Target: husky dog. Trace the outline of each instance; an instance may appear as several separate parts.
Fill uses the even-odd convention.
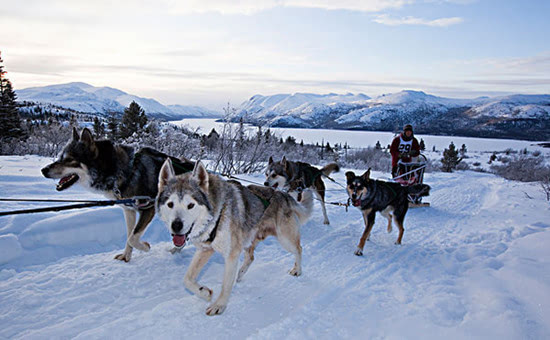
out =
[[[157,182],[160,169],[166,158],[171,158],[177,166],[178,172],[192,171],[194,163],[187,160],[180,160],[150,148],[143,148],[136,152],[131,146],[117,145],[107,140],[101,140],[95,141],[89,129],[84,128],[80,136],[74,128],[72,139],[64,148],[57,161],[48,165],[41,170],[46,178],[61,179],[56,187],[58,191],[66,190],[77,182],[93,191],[98,192],[111,199],[123,199],[141,196],[155,197],[157,193]],[[124,206],[123,208],[127,229],[127,242],[123,253],[115,256],[115,258],[126,262],[130,261],[133,247],[146,252],[150,249],[149,243],[140,241],[140,238],[153,218],[155,213],[154,204],[137,209]],[[136,224],[136,218],[139,211],[139,218]]]
[[[296,276],[301,275],[301,251],[299,227],[308,219],[311,212],[312,199],[304,196],[301,205],[287,194],[270,188],[259,186],[245,187],[235,181],[225,181],[215,174],[209,174],[202,163],[198,162],[193,172],[177,176],[173,168],[171,160],[167,159],[163,166],[159,176],[156,209],[172,235],[174,245],[180,247],[189,241],[194,243],[196,251],[184,277],[184,285],[193,293],[208,301],[212,300],[213,290],[197,283],[197,276],[214,252],[218,252],[224,257],[225,263],[224,276],[220,295],[206,310],[207,315],[221,314],[225,310],[235,280],[240,281],[254,259],[253,253],[257,244],[270,235],[276,236],[283,247],[295,255],[295,264],[289,274]],[[245,252],[244,263],[238,272],[238,259],[244,248]]]
[[[263,185],[275,188],[287,188],[289,182],[299,178],[302,178],[307,188],[312,188],[314,192],[321,202],[324,219],[324,224],[330,224],[327,214],[325,204],[325,185],[322,179],[322,175],[328,176],[333,172],[339,172],[339,164],[333,163],[328,164],[321,169],[314,167],[307,163],[288,161],[284,156],[280,162],[274,162],[273,158],[270,156],[266,173],[266,179]]]
[[[423,184],[418,184],[407,187],[402,186],[398,183],[380,181],[370,179],[370,168],[362,175],[357,177],[353,171],[346,172],[348,194],[353,205],[361,210],[365,225],[365,229],[362,235],[357,249],[354,255],[362,256],[365,241],[369,239],[371,230],[375,221],[375,213],[380,212],[388,221],[387,230],[389,234],[392,230],[392,219],[396,223],[399,230],[399,234],[395,244],[401,244],[404,231],[403,222],[408,209],[408,194],[414,194],[418,196],[429,196],[430,186]]]

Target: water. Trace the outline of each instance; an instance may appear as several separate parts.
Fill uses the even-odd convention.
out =
[[[350,147],[361,148],[375,145],[378,140],[382,146],[389,145],[395,136],[393,132],[359,131],[320,129],[288,128],[273,128],[269,128],[276,136],[284,139],[288,136],[294,137],[298,143],[302,140],[306,143],[313,144],[318,143],[343,144],[347,143]],[[467,137],[447,136],[421,135],[415,135],[418,140],[423,139],[427,150],[432,150],[434,145],[438,151],[448,147],[452,141],[459,149],[464,143],[468,150],[474,152],[486,152],[503,151],[507,149],[521,150],[526,148],[530,151],[540,150],[546,154],[550,154],[550,150],[538,146],[536,142],[517,140]],[[173,121],[170,123],[180,126],[185,126],[193,130],[198,128],[200,133],[208,134],[213,127],[220,133],[223,128],[223,123],[216,122],[215,119],[184,119],[179,121]],[[253,126],[247,125],[250,133],[255,133],[258,128]]]

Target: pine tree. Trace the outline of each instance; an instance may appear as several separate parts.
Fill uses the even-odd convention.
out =
[[[9,80],[5,76],[7,72],[3,70],[2,60],[0,54],[0,139],[6,140],[23,137],[25,134],[22,128],[21,119],[18,110],[16,100],[16,95]]]
[[[109,133],[108,135],[109,139],[113,140],[117,140],[119,135],[119,131],[118,125],[119,127],[119,121],[117,118],[115,113],[111,113],[109,117],[107,122],[107,126]]]
[[[465,144],[462,144],[460,151],[460,155],[463,157],[465,157],[466,153],[467,153],[467,149]]]
[[[122,138],[126,138],[130,136],[144,128],[147,123],[147,118],[143,109],[134,101],[127,107],[129,108],[125,108],[121,123],[119,129],[121,139]]]
[[[103,123],[99,118],[100,117],[95,116],[93,122],[93,128],[94,134],[96,138],[101,138],[104,136],[105,132],[105,127]]]
[[[458,165],[462,160],[463,159],[458,157],[458,152],[453,142],[451,142],[448,149],[445,149],[443,153],[443,157],[441,160],[442,166],[441,170],[445,172],[452,172]]]

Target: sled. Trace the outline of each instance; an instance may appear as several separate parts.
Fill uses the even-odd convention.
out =
[[[423,155],[419,155],[417,162],[404,162],[401,160],[398,161],[398,168],[396,176],[392,180],[399,183],[403,186],[411,186],[417,184],[423,184],[424,174],[427,163],[427,158]],[[422,202],[423,197],[411,194],[408,195],[409,204],[409,208],[428,207],[431,205],[427,202]]]

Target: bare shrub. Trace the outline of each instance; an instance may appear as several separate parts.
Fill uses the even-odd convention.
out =
[[[543,158],[539,157],[532,157],[521,154],[514,157],[504,164],[502,165],[495,165],[491,166],[491,170],[498,175],[507,179],[528,182],[542,181],[549,177],[550,177],[550,167],[544,164]]]

